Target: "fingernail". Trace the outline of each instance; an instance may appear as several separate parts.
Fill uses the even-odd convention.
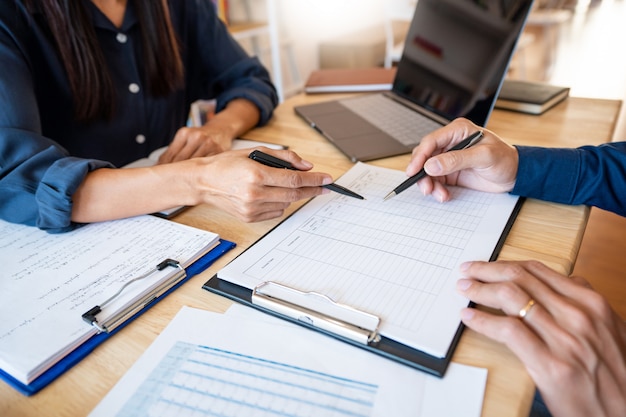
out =
[[[310,162],[305,160],[301,160],[301,163],[307,168],[305,169],[309,169],[313,168],[313,164]]]
[[[459,279],[456,284],[457,289],[464,292],[471,287],[472,283],[471,280],[463,279]]]
[[[333,181],[332,177],[324,177],[323,182],[322,184],[325,185],[331,184]]]
[[[474,317],[475,316],[475,312],[473,308],[466,308],[462,310],[461,311],[461,319],[463,322],[467,322],[471,321]]]
[[[418,186],[423,195],[426,195],[426,184],[424,182],[420,182],[419,181]]]
[[[445,197],[442,192],[437,189],[435,189],[432,194],[435,199],[440,203],[442,203],[445,201]]]
[[[460,271],[463,272],[467,271],[469,268],[471,264],[471,262],[467,261],[468,262],[463,262],[459,267]]]
[[[442,167],[438,160],[434,159],[430,159],[425,163],[424,168],[429,175],[434,176],[439,175],[442,171]]]

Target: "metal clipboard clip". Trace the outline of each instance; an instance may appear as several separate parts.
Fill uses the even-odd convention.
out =
[[[99,333],[112,331],[147,305],[162,295],[180,281],[186,277],[186,271],[177,260],[169,259],[165,259],[154,268],[140,276],[134,278],[127,282],[114,294],[101,304],[93,307],[82,315],[83,320],[97,329]],[[178,271],[150,292],[134,302],[121,311],[116,313],[100,322],[98,320],[96,316],[101,312],[104,307],[118,297],[126,287],[135,282],[148,277],[155,273],[164,269],[169,266],[179,269]]]
[[[377,343],[380,339],[378,329],[380,322],[380,318],[376,316],[336,302],[327,296],[316,292],[304,292],[268,280],[258,285],[253,289],[251,299],[252,303],[272,311],[334,334],[347,338],[365,345]]]

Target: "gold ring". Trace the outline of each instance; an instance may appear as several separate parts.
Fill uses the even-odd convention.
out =
[[[535,305],[535,301],[532,299],[530,299],[526,305],[520,310],[518,314],[519,318],[525,318],[529,312],[534,306]]]

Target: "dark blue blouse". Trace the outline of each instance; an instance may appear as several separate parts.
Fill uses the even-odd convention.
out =
[[[260,124],[267,123],[278,101],[268,73],[256,58],[251,58],[230,35],[216,15],[212,2],[205,0],[169,0],[169,6],[173,27],[182,46],[181,53],[185,69],[185,87],[165,98],[155,98],[145,92],[141,59],[140,31],[131,0],[128,4],[122,27],[118,29],[88,0],[82,0],[89,11],[115,87],[116,113],[112,121],[97,121],[88,124],[76,122],[73,117],[72,94],[63,65],[57,54],[42,15],[28,13],[20,0],[7,0],[0,3],[0,219],[36,226],[54,232],[69,230],[74,226],[70,220],[73,194],[88,172],[101,167],[121,166],[147,155],[152,151],[169,143],[178,129],[185,125],[191,102],[200,99],[216,98],[218,111],[234,98],[245,98],[255,103],[261,114]]]

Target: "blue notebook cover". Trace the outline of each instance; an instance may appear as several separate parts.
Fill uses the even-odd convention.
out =
[[[29,396],[38,392],[93,351],[97,346],[126,326],[130,322],[140,315],[156,303],[169,294],[193,276],[202,272],[225,253],[235,247],[236,243],[221,239],[218,245],[191,265],[186,268],[186,277],[175,285],[162,295],[151,302],[125,322],[118,326],[111,333],[100,333],[92,337],[45,372],[27,385],[17,380],[7,373],[0,369],[0,378],[5,381],[14,388],[23,394]]]

